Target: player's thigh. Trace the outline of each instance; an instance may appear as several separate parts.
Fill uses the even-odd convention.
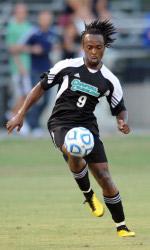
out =
[[[110,177],[110,176],[107,159],[103,143],[102,142],[99,137],[100,136],[94,136],[94,147],[91,153],[85,157],[86,162],[87,161],[89,168],[94,176],[101,185],[103,181],[105,182],[112,177]]]
[[[49,129],[50,134],[53,142],[56,148],[58,148],[63,154],[63,156],[66,162],[68,162],[68,157],[66,153],[64,148],[63,147],[66,133],[68,132],[69,128],[65,127],[56,127],[53,129]]]
[[[89,168],[91,171],[93,175],[103,190],[103,194],[106,196],[115,196],[118,191],[118,189],[116,185],[113,180],[109,171],[108,163],[106,162],[102,163],[91,163],[89,164]]]
[[[53,142],[56,147],[62,151],[62,147],[64,143],[65,136],[68,130],[66,128],[62,127],[57,127],[53,129],[49,129],[50,134]]]
[[[105,178],[110,178],[110,174],[108,166],[108,163],[106,162],[102,162],[104,163],[88,163],[89,168],[94,176],[95,176],[96,179],[101,180]]]

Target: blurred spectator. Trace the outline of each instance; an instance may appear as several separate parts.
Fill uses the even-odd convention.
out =
[[[145,18],[147,28],[145,29],[142,36],[143,38],[143,44],[145,48],[150,48],[150,13],[146,15]]]
[[[79,34],[84,30],[84,25],[83,21],[88,24],[89,23],[95,18],[92,12],[91,5],[90,7],[90,2],[89,0],[85,1],[84,0],[80,0],[80,5],[77,6],[79,7],[75,10],[73,18],[74,22]]]
[[[143,45],[148,48],[150,48],[150,27],[146,29],[145,28],[143,35]]]
[[[93,11],[96,17],[101,19],[102,20],[111,19],[111,13],[108,7],[108,0],[95,0],[93,3]]]
[[[38,16],[38,26],[36,27],[30,32],[24,36],[24,37],[20,43],[20,50],[23,51],[30,53],[31,57],[31,74],[32,88],[40,79],[41,72],[48,71],[48,69],[52,67],[52,64],[50,56],[54,46],[56,46],[59,40],[58,36],[53,29],[52,23],[53,19],[53,18],[52,14],[48,11],[44,10],[46,11],[41,11]],[[27,120],[32,130],[32,134],[36,136],[36,135],[39,136],[43,133],[42,129],[40,125],[40,118],[49,101],[49,93],[47,92],[40,100],[29,112],[27,116]]]
[[[67,25],[64,30],[63,34],[63,38],[62,55],[62,59],[69,58],[73,58],[79,56],[80,50],[80,36],[79,36],[76,28],[74,24],[75,23],[71,23]]]
[[[91,0],[67,0],[66,2],[64,14],[60,16],[59,23],[60,25],[64,26],[68,25],[68,24],[73,22],[74,23],[79,35],[84,29],[84,22],[89,23],[92,19],[93,21],[94,17],[91,10]]]
[[[69,0],[68,1],[66,0],[64,4],[64,10],[62,14],[58,17],[58,22],[59,26],[64,27],[65,27],[72,21],[72,17],[74,13],[74,8],[73,8],[71,3],[74,2]]]
[[[17,49],[17,45],[18,41],[31,27],[30,23],[27,20],[27,8],[25,4],[21,3],[18,3],[14,8],[13,15],[8,24],[6,32],[6,43],[8,47],[8,50],[10,54],[9,56],[10,66],[11,78],[12,78],[11,82],[10,89],[12,96],[12,100],[10,106],[11,111],[13,114],[17,113],[18,110],[20,106],[23,102],[27,94],[31,88],[31,83],[29,75],[30,65],[30,58],[28,54],[23,52],[18,54]],[[27,126],[24,125],[23,129],[21,130],[26,133],[28,130]]]

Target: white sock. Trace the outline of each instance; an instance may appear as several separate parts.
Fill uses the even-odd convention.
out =
[[[123,226],[121,225],[126,225],[125,221],[123,221],[119,223],[115,223],[116,227]]]

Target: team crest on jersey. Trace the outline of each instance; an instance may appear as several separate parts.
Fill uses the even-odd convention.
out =
[[[80,91],[88,94],[92,96],[99,97],[100,95],[99,91],[98,93],[98,88],[89,84],[82,82],[78,79],[74,79],[71,83],[72,87],[71,85],[71,90],[74,91]]]

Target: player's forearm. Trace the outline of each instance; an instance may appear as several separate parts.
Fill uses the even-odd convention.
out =
[[[24,117],[26,113],[33,104],[37,102],[44,93],[44,91],[41,86],[40,81],[29,93],[26,98],[23,105],[22,106],[19,110],[18,113],[22,116]]]

